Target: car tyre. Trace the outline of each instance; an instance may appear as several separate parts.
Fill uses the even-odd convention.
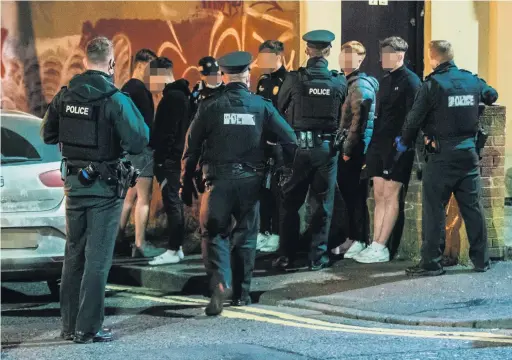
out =
[[[52,298],[58,300],[59,300],[60,296],[60,280],[49,280],[51,281],[47,281],[47,285],[50,291],[51,295]]]

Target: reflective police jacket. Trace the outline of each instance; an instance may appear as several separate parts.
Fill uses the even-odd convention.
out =
[[[301,68],[297,71],[289,72],[284,81],[278,96],[278,110],[285,115],[288,122],[296,131],[318,130],[328,132],[333,132],[339,127],[339,123],[341,116],[341,106],[345,99],[347,91],[347,83],[344,76],[336,72],[332,72],[327,69],[328,61],[324,58],[318,57],[308,59],[307,68]]]
[[[413,106],[407,117],[402,133],[402,140],[404,144],[411,145],[415,140],[418,132],[421,128],[427,136],[435,137],[441,141],[462,142],[469,144],[474,148],[474,141],[464,141],[474,139],[479,127],[479,104],[482,100],[487,106],[493,104],[498,98],[497,92],[484,81],[466,70],[458,69],[452,60],[440,65],[425,80],[417,95]]]
[[[210,169],[223,168],[233,166],[237,164],[246,165],[250,168],[262,168],[264,164],[264,145],[266,141],[263,133],[268,131],[275,134],[278,142],[284,146],[286,151],[290,148],[289,156],[293,157],[297,141],[294,131],[279,114],[270,101],[258,95],[251,93],[245,84],[237,82],[227,84],[225,90],[207,99],[203,100],[187,132],[186,143],[182,161],[182,181],[192,177],[196,169],[197,162],[200,155],[202,156],[204,171],[208,177],[211,173]]]
[[[149,131],[141,114],[129,97],[118,90],[111,81],[107,74],[97,71],[87,71],[72,78],[68,87],[63,87],[59,93],[53,99],[43,119],[42,130],[43,140],[48,144],[62,143],[62,156],[71,160],[94,161],[111,161],[119,158],[124,150],[131,154],[139,154],[148,143]]]

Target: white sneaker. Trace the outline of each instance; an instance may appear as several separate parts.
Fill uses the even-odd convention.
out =
[[[381,263],[390,261],[390,254],[388,248],[386,247],[379,249],[371,245],[357,255],[352,258],[359,263]]]
[[[179,249],[177,252],[177,254],[181,261],[182,260],[183,260],[185,256],[183,251],[183,247],[181,245]]]
[[[267,236],[267,241],[265,245],[259,250],[262,252],[274,252],[278,250],[279,246],[279,235],[272,234],[272,235]]]
[[[358,241],[354,241],[347,251],[345,252],[344,257],[346,259],[352,259],[366,249],[367,247],[365,243]]]
[[[269,241],[270,235],[267,231],[266,233],[259,233],[257,237],[257,239],[256,250],[259,251],[266,246],[267,242]]]
[[[149,265],[153,266],[157,265],[174,264],[179,263],[181,259],[180,258],[178,254],[179,251],[168,250],[164,253],[154,258],[153,260],[149,261]]]

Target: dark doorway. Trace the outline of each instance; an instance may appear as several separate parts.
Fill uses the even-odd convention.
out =
[[[362,66],[362,70],[371,75],[380,78],[383,74],[379,60],[379,41],[391,36],[399,36],[406,40],[409,46],[406,56],[406,65],[421,78],[423,78],[424,20],[424,1],[390,1],[385,5],[379,5],[379,0],[375,1],[342,1],[342,43],[353,40],[357,40],[364,44],[367,50],[367,56]],[[377,5],[370,5],[370,3],[377,3]]]

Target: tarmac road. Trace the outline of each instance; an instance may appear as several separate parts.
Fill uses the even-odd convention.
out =
[[[105,325],[114,328],[116,340],[110,343],[83,345],[77,345],[59,339],[59,305],[49,295],[45,283],[2,283],[2,316],[1,320],[2,340],[2,359],[38,360],[51,359],[123,359],[230,360],[381,359],[434,359],[438,360],[450,359],[479,360],[512,359],[512,332],[501,330],[483,330],[418,327],[410,327],[351,320],[323,315],[318,312],[280,307],[254,305],[243,308],[227,308],[221,317],[211,318],[204,315],[205,298],[169,295],[145,289],[110,285],[106,305],[107,316]]]

